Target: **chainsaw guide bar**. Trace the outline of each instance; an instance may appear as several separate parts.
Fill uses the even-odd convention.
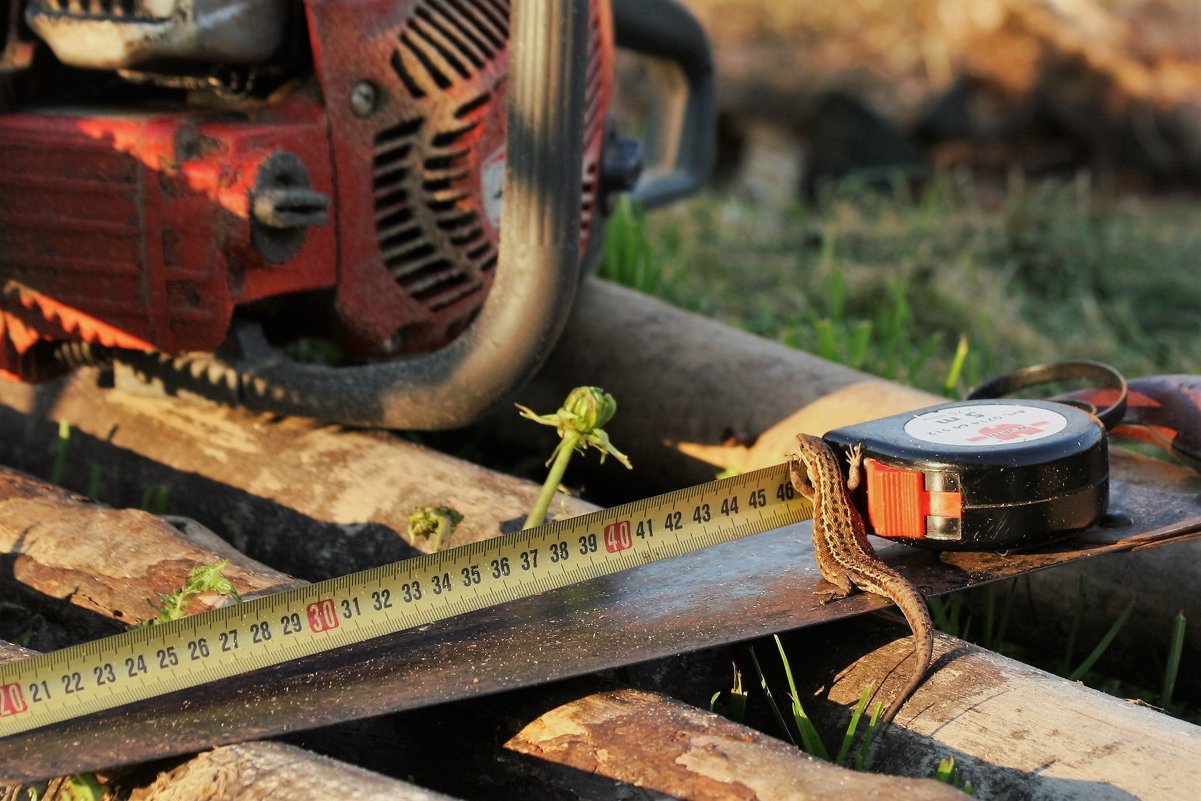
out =
[[[0,666],[0,738],[330,651],[738,539],[812,518],[811,503],[794,492],[784,464],[737,476],[286,591],[169,622],[146,627]]]

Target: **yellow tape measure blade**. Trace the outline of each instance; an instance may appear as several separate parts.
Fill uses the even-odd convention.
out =
[[[515,533],[301,587],[168,623],[140,629],[0,666],[0,737],[213,682],[593,579],[812,518],[811,504],[794,492],[783,464]]]

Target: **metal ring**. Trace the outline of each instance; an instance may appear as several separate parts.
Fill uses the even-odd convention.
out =
[[[966,396],[968,400],[1000,398],[1031,387],[1067,380],[1081,380],[1089,382],[1099,388],[1115,389],[1118,394],[1114,402],[1103,409],[1098,410],[1093,404],[1076,400],[1051,398],[1071,405],[1084,408],[1097,416],[1107,430],[1118,424],[1125,415],[1128,394],[1127,381],[1119,371],[1105,363],[1087,360],[1048,363],[1029,366],[993,379],[971,390]]]

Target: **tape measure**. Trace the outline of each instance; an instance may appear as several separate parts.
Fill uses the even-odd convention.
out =
[[[856,500],[870,529],[875,535],[916,545],[946,550],[999,550],[1045,543],[1097,523],[1107,510],[1109,482],[1107,435],[1098,417],[1069,405],[1050,401],[1005,399],[955,402],[837,429],[824,436],[835,451],[861,445],[865,478]]]
[[[791,485],[786,464],[756,471],[433,554],[411,559],[0,666],[0,737],[177,691],[380,637],[810,519],[813,507]],[[1094,524],[1105,511],[1108,497],[1108,467],[1105,431],[1095,417],[1072,407],[1048,402],[1007,400],[951,403],[831,431],[824,438],[835,450],[863,445],[866,492],[856,497],[874,534],[939,548],[999,549],[1045,541]]]
[[[159,625],[150,626],[0,666],[0,737],[14,734],[346,646],[796,523],[813,517],[811,504],[793,491],[785,464],[718,481],[286,591]]]

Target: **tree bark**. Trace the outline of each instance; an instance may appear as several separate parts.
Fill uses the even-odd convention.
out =
[[[809,756],[795,747],[713,714],[653,693],[630,690],[617,690],[591,695],[551,710],[525,727],[505,745],[511,750],[575,769],[585,776],[599,775],[677,798],[710,801],[733,799],[832,801],[873,796],[917,800],[958,799],[964,797],[956,789],[929,779],[902,778],[851,771]]]
[[[115,505],[135,506],[150,486],[165,487],[170,512],[191,517],[223,535],[239,552],[312,582],[417,555],[407,538],[408,514],[421,506],[450,506],[464,515],[444,549],[519,529],[538,494],[539,486],[423,447],[387,433],[355,431],[298,419],[277,419],[206,403],[143,397],[98,388],[96,370],[83,370],[69,378],[36,387],[0,381],[0,462],[40,476],[49,476],[59,448],[59,421],[71,424],[63,484],[80,491],[88,484],[92,465],[102,465],[100,498]],[[577,515],[596,507],[563,495],[551,505],[551,518]],[[417,550],[429,550],[428,541],[417,540]],[[542,428],[526,423],[526,432]]]
[[[183,587],[192,568],[227,560],[223,573],[241,596],[280,591],[303,583],[240,554],[193,521],[179,521],[177,526],[141,510],[107,508],[16,471],[0,467],[0,558],[5,579],[0,585],[0,602],[14,605],[1,630],[11,638],[32,622],[17,612],[17,606],[54,614],[67,628],[38,626],[31,634],[42,651],[112,633],[159,614],[150,603]],[[192,613],[231,603],[231,598],[211,592],[194,596],[187,611]],[[75,607],[76,612],[67,614],[63,606]]]
[[[451,797],[280,743],[258,742],[221,747],[194,757],[178,767],[160,775],[153,783],[130,792],[128,801],[255,801],[284,798],[294,801],[326,801],[345,798],[399,801],[443,801]]]

